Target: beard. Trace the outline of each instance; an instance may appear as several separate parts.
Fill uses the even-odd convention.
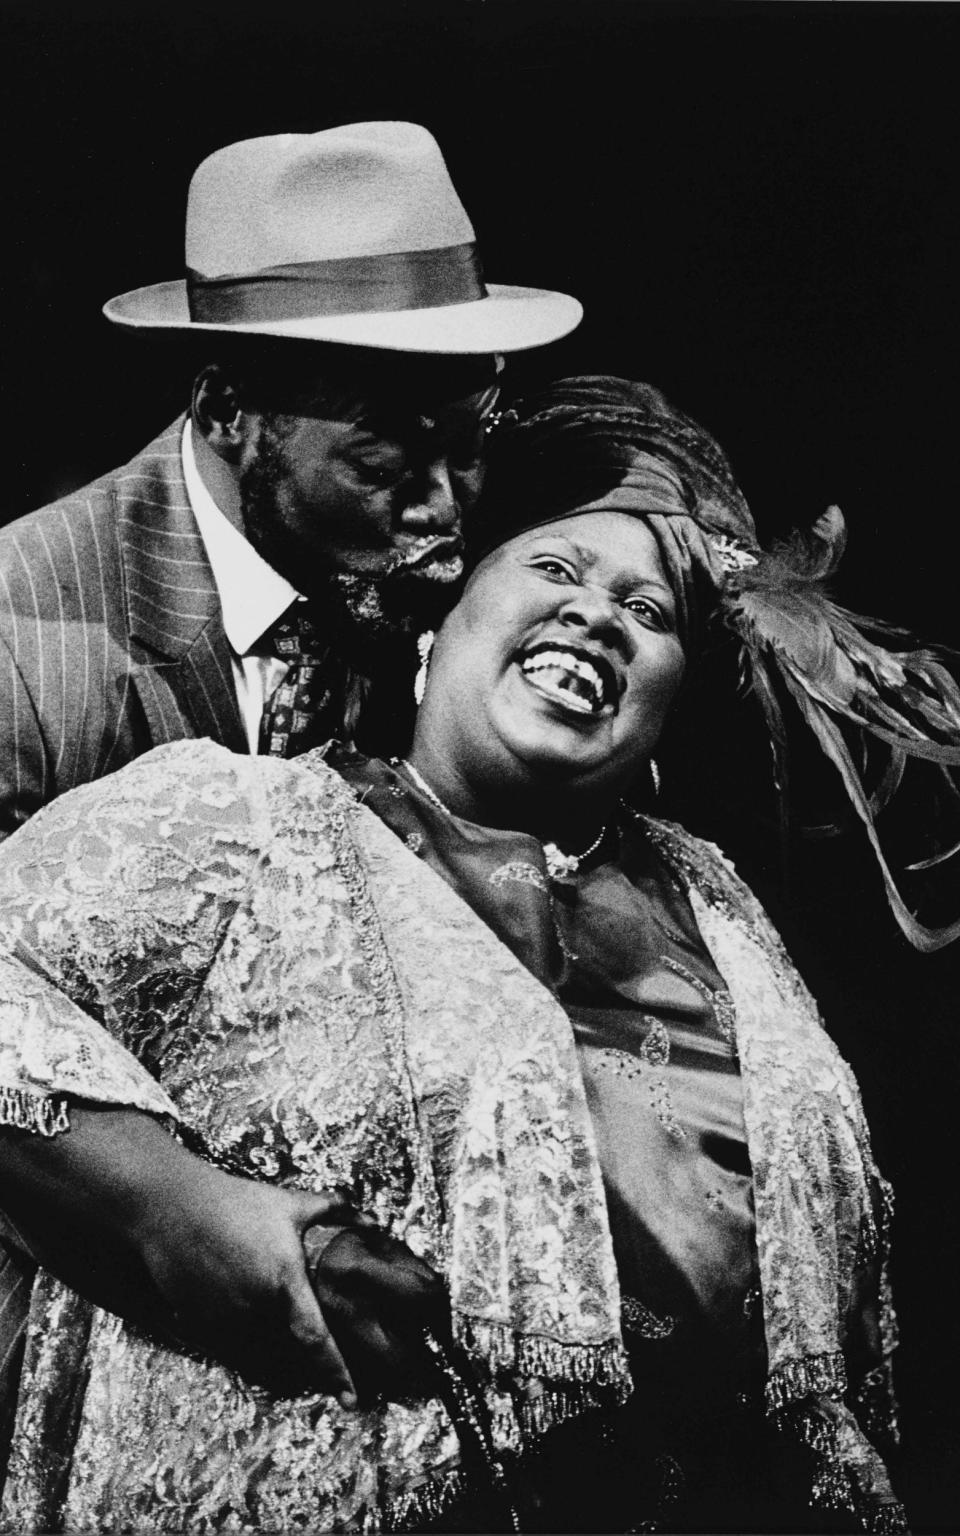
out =
[[[363,569],[364,553],[357,550],[355,570],[341,569],[298,547],[283,517],[282,489],[289,475],[282,421],[263,419],[256,452],[241,473],[239,485],[242,525],[248,541],[267,563],[306,598],[335,647],[351,665],[368,672],[392,642],[438,626],[457,598],[462,585],[463,567],[460,557],[409,565],[398,550],[388,549],[366,557],[370,568]]]
[[[400,636],[417,635],[424,630],[438,627],[458,596],[462,583],[462,567],[457,567],[455,575],[441,577],[429,572],[409,573],[399,561],[390,570],[378,576],[332,571],[325,577],[323,602],[344,629],[368,645],[382,644]]]

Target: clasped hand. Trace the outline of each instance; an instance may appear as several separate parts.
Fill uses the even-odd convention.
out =
[[[283,1396],[318,1390],[334,1396],[347,1408],[385,1397],[413,1396],[428,1387],[430,1362],[421,1340],[425,1326],[445,1336],[449,1326],[446,1291],[438,1275],[406,1246],[360,1215],[340,1193],[294,1191],[233,1177],[203,1164],[180,1211],[176,1232],[167,1221],[148,1223],[140,1248],[169,1321],[167,1331],[175,1341],[222,1361],[249,1380]]]
[[[424,1390],[427,1353],[421,1339],[427,1325],[442,1339],[448,1327],[446,1291],[439,1277],[403,1244],[385,1234],[338,1193],[289,1190],[229,1174],[184,1148],[151,1117],[135,1109],[72,1105],[70,1131],[52,1138],[0,1132],[0,1203],[18,1245],[80,1294],[175,1345],[217,1360],[280,1396],[320,1390],[349,1406],[381,1396],[406,1396]]]

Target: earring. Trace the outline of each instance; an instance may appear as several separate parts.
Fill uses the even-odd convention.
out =
[[[413,690],[415,702],[419,706],[422,702],[425,691],[428,672],[429,660],[435,637],[434,631],[428,630],[419,635],[417,641],[417,649],[420,665],[414,679]]]
[[[655,797],[659,797],[661,790],[661,775],[659,767],[655,759],[652,756],[649,760],[649,766],[653,787]]]

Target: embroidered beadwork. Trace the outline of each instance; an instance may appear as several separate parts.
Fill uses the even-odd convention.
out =
[[[670,1336],[676,1327],[676,1319],[668,1314],[661,1318],[637,1298],[624,1294],[621,1299],[621,1315],[622,1327],[627,1334],[636,1335],[648,1340],[659,1340]]]
[[[558,946],[564,958],[568,963],[573,964],[577,962],[579,958],[578,954],[570,949],[566,942],[552,900],[551,903],[551,914],[554,931]]]
[[[847,1390],[847,1376],[845,1363],[842,1354],[834,1353],[807,1357],[786,1362],[770,1374],[765,1393],[768,1411],[776,1412],[791,1402],[816,1394],[841,1398]]]
[[[59,1095],[35,1095],[20,1089],[1,1087],[0,1092],[0,1125],[12,1127],[50,1138],[70,1129],[67,1100]]]
[[[548,880],[537,866],[525,860],[511,860],[497,867],[488,878],[490,884],[499,891],[511,883],[530,886],[540,891],[548,894],[550,913],[557,945],[565,961],[571,964],[576,963],[579,957],[567,944],[558,920]]]
[[[712,1011],[721,1034],[731,1047],[735,1047],[735,1014],[732,1000],[726,989],[713,988],[677,959],[668,955],[663,955],[661,959],[666,968],[682,979],[695,990]]]
[[[664,1068],[670,1061],[670,1041],[668,1033],[662,1021],[645,1015],[645,1019],[648,1024],[648,1032],[640,1048],[640,1056],[644,1063],[653,1068]]]
[[[647,1033],[636,1055],[615,1047],[605,1047],[598,1052],[599,1061],[611,1068],[616,1075],[644,1081],[648,1084],[650,1103],[664,1129],[671,1138],[678,1141],[686,1139],[686,1132],[675,1116],[667,1083],[659,1074],[670,1062],[670,1045],[669,1034],[661,1021],[645,1013],[642,1017],[647,1026]]]
[[[857,1416],[871,1439],[880,1444],[887,1442],[895,1446],[899,1444],[900,1438],[889,1364],[883,1363],[866,1374],[856,1393]]]
[[[667,1511],[678,1499],[683,1489],[685,1478],[683,1471],[678,1461],[668,1454],[664,1453],[657,1458],[656,1466],[660,1476],[660,1485],[658,1497],[658,1514],[665,1515]]]
[[[489,884],[496,889],[501,889],[508,884],[513,883],[531,886],[541,891],[548,891],[548,883],[543,873],[533,864],[524,860],[511,860],[497,867],[489,876]]]
[[[749,1319],[753,1318],[762,1303],[762,1298],[759,1284],[754,1284],[749,1288],[744,1296],[742,1305],[743,1315]]]

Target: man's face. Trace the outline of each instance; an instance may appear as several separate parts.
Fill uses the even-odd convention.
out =
[[[242,520],[246,536],[263,557],[307,597],[327,598],[338,593],[352,616],[367,625],[428,621],[452,601],[452,587],[462,575],[462,521],[479,496],[483,473],[484,418],[496,399],[494,367],[485,365],[464,372],[399,371],[375,390],[354,384],[338,393],[332,405],[329,388],[314,404],[307,392],[281,410],[249,411],[239,482]]]

